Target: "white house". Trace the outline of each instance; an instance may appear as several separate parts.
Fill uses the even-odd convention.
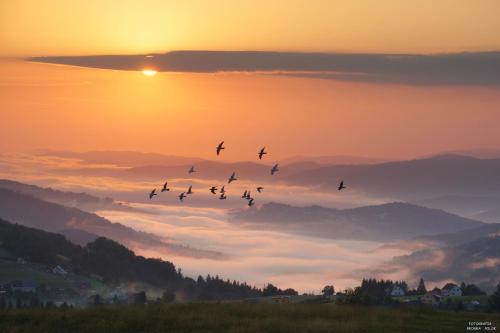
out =
[[[397,296],[404,296],[405,294],[405,293],[404,289],[397,285],[394,285],[390,291],[389,294],[394,297]]]
[[[445,296],[455,297],[456,296],[462,296],[462,291],[460,287],[452,283],[447,283],[441,290],[442,295]]]
[[[63,269],[60,265],[58,265],[52,269],[53,274],[60,275],[64,276],[67,275],[67,271]]]

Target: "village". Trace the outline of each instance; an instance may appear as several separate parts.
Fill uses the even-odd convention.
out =
[[[49,266],[43,266],[31,263],[28,258],[20,257],[15,261],[2,268],[12,271],[23,272],[16,279],[0,281],[0,309],[44,307],[69,307],[82,308],[100,305],[128,305],[166,302],[170,303],[176,301],[175,292],[167,292],[145,284],[138,283],[106,284],[97,277],[89,277],[77,275],[61,265]],[[440,288],[436,287],[428,291],[422,278],[416,289],[409,289],[405,281],[396,281],[369,279],[363,279],[361,286],[343,291],[335,292],[333,285],[324,287],[321,294],[299,294],[291,288],[291,292],[274,292],[271,284],[264,288],[262,296],[242,299],[246,303],[323,303],[413,306],[429,307],[441,309],[468,311],[481,311],[487,309],[488,303],[488,296],[475,285],[463,283],[459,285],[451,282],[445,284]],[[227,300],[214,298],[207,301],[223,302]],[[31,276],[27,280],[23,276]]]

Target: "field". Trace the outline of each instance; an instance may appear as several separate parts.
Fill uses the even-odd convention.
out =
[[[283,304],[209,303],[189,303],[187,304],[157,305],[138,307],[93,308],[82,310],[24,310],[0,312],[0,332],[6,333],[43,332],[90,332],[94,333],[103,332],[178,332],[253,332],[392,332],[464,332],[469,321],[490,321],[496,328],[500,323],[500,314],[460,312],[446,312],[429,309],[419,309],[353,306],[325,304]]]

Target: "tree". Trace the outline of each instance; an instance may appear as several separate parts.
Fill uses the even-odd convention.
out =
[[[497,286],[496,291],[490,296],[489,300],[489,304],[491,308],[495,311],[496,311],[500,312],[500,281]]]
[[[417,294],[422,295],[426,293],[427,292],[425,284],[423,278],[421,278],[418,285],[417,290]]]
[[[330,296],[334,295],[335,291],[334,286],[332,285],[326,285],[322,290],[323,295],[326,296]]]
[[[280,290],[275,286],[269,283],[263,290],[263,296],[275,296],[280,294]]]
[[[462,290],[463,296],[474,296],[485,295],[486,293],[482,291],[479,287],[474,284],[466,284],[462,282],[461,286],[460,287]]]
[[[294,296],[298,295],[298,292],[292,288],[288,288],[286,289],[281,293],[284,295],[290,296]]]

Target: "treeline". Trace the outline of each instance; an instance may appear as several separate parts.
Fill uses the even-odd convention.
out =
[[[114,241],[101,237],[83,247],[69,242],[64,236],[18,225],[7,222],[0,219],[0,242],[2,247],[18,256],[27,258],[31,261],[51,266],[60,265],[71,272],[81,275],[99,275],[105,284],[115,284],[131,282],[143,282],[170,292],[182,294],[185,299],[213,300],[240,299],[253,297],[289,294],[297,293],[292,289],[282,290],[270,284],[263,289],[256,288],[236,281],[223,280],[217,276],[200,277],[196,280],[183,276],[181,270],[176,268],[173,263],[159,259],[136,256],[134,252]]]

